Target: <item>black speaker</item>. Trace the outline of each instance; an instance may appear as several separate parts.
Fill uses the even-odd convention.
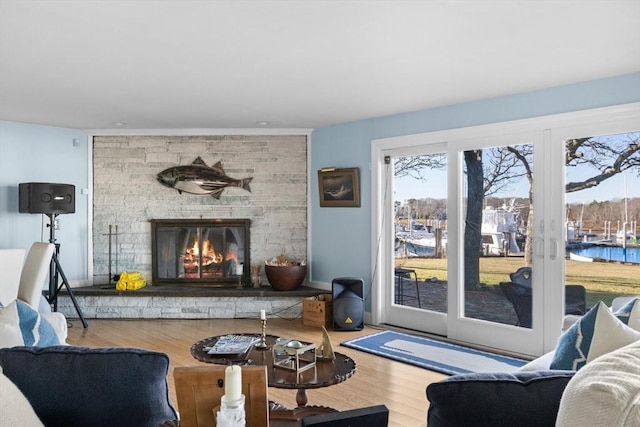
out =
[[[343,277],[345,278],[335,278],[332,282],[333,328],[337,331],[347,331],[362,330],[364,326],[364,300],[363,296],[364,288],[364,280],[357,278]]]
[[[75,186],[70,184],[46,183],[19,183],[19,213],[64,214],[75,213]]]

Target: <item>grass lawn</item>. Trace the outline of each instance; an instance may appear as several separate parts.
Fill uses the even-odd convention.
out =
[[[613,298],[623,295],[640,295],[640,265],[598,262],[589,263],[567,260],[565,266],[566,284],[580,284],[586,287],[587,293],[587,306],[590,307],[600,300],[610,305]],[[480,282],[490,286],[496,286],[503,281],[509,281],[509,273],[513,272],[523,265],[523,258],[513,257],[480,257]],[[409,259],[396,259],[396,265],[408,268],[415,269],[420,280],[435,278],[446,281],[447,277],[446,265],[447,259],[407,258]]]

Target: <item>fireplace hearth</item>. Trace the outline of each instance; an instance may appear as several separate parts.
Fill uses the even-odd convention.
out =
[[[250,285],[250,219],[152,219],[152,285],[194,285],[224,287],[242,287]]]

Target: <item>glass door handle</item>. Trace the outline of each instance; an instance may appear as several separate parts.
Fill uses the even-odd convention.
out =
[[[534,241],[533,254],[538,258],[543,258],[544,256],[544,239],[540,238],[535,238]]]
[[[550,259],[553,260],[557,259],[559,248],[558,240],[554,238],[550,238]]]

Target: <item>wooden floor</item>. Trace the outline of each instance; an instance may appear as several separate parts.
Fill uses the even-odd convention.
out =
[[[309,405],[329,406],[339,410],[345,410],[380,404],[386,405],[391,413],[389,426],[402,427],[425,427],[428,404],[425,393],[426,385],[446,377],[441,374],[344,347],[338,345],[344,340],[376,332],[377,328],[365,327],[363,331],[343,332],[329,331],[334,350],[352,357],[357,363],[356,373],[349,379],[335,386],[309,390]],[[170,398],[175,405],[176,399],[172,373],[174,368],[180,366],[197,366],[202,364],[190,355],[190,345],[203,338],[228,333],[260,333],[260,322],[256,319],[161,320],[116,320],[88,319],[89,328],[84,329],[79,320],[70,320],[68,344],[93,347],[119,346],[138,347],[167,353],[170,358],[169,378]],[[312,342],[321,342],[321,328],[303,326],[301,318],[292,320],[275,318],[268,320],[267,333]],[[269,388],[269,398],[290,408],[295,408],[295,390]]]

